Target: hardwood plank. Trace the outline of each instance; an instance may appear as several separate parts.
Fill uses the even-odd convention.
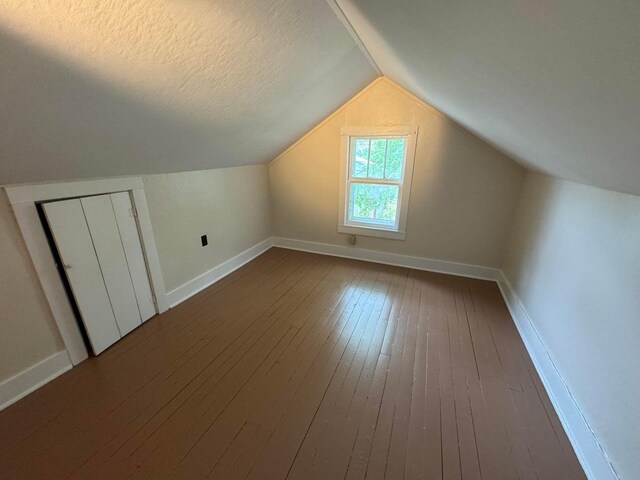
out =
[[[423,289],[423,297],[426,297],[428,312],[427,346],[427,364],[424,406],[422,410],[425,425],[423,442],[425,442],[424,468],[427,474],[417,473],[420,478],[442,478],[444,473],[442,435],[442,414],[441,410],[442,400],[442,393],[440,381],[440,351],[446,347],[443,333],[444,313],[441,309],[437,297],[438,293],[437,282],[432,274],[426,274],[428,279]]]
[[[216,459],[211,454],[211,445],[207,446],[208,439],[216,440],[217,428],[224,428],[224,417],[219,419],[222,414],[237,422],[232,412],[243,407],[243,398],[247,397],[254,398],[253,385],[247,382],[243,396],[237,396],[234,403],[228,411],[224,411],[224,399],[228,398],[229,392],[233,393],[237,391],[229,388],[219,388],[226,396],[222,401],[210,406],[199,415],[198,422],[190,422],[194,425],[181,436],[185,438],[181,443],[186,449],[184,454],[180,454],[175,447],[175,442],[168,440],[164,442],[167,452],[157,451],[145,461],[146,466],[152,463],[165,469],[173,469],[180,463],[184,464],[179,468],[186,469],[192,463],[199,464],[197,452],[200,449],[207,449],[210,453],[207,460],[202,466],[204,474],[208,468],[212,468],[213,464],[205,465]],[[264,375],[273,367],[272,363],[263,363],[261,367]],[[238,378],[244,378],[236,375],[231,375],[224,381],[228,383],[238,382]],[[182,421],[177,421],[177,427],[182,429],[186,423]],[[212,403],[208,400],[201,402],[205,405]],[[185,410],[191,415],[192,409]],[[256,378],[260,379],[261,375],[257,373]],[[226,434],[231,433],[227,429]],[[273,357],[274,363],[277,358]],[[262,400],[266,400],[263,395]],[[185,455],[189,456],[183,459]]]
[[[174,335],[192,324],[192,320],[197,319],[196,308],[201,305],[201,299],[232,286],[245,276],[254,273],[256,278],[261,278],[290,254],[280,254],[284,251],[271,250],[244,268],[235,272],[176,308],[154,318],[154,322],[146,323],[136,330],[135,335],[129,335],[101,355],[99,362],[88,361],[83,363],[14,405],[0,414],[0,431],[4,432],[13,439],[21,440],[69,408],[76,402],[81,401],[89,393],[96,383],[102,383],[115,373],[125,371],[132,360],[146,357],[152,349],[158,345],[151,336],[156,335]],[[247,291],[255,286],[247,282],[241,286]],[[240,293],[240,288],[234,292]]]
[[[379,356],[394,293],[400,277],[385,273],[374,286],[375,293],[366,304],[361,315],[368,316],[361,335],[354,333],[326,392],[321,405],[317,412],[300,448],[288,476],[290,478],[334,478],[342,475],[347,465],[365,397],[362,393],[369,390],[376,362],[372,360]]]
[[[408,272],[404,271],[391,301],[381,349],[377,359],[372,358],[371,363],[375,363],[375,369],[367,397],[360,400],[365,402],[356,434],[347,470],[347,478],[352,479],[365,477],[374,434],[377,424],[380,407],[384,390],[386,386],[390,355],[385,352],[385,346],[391,342],[397,325],[397,321],[404,296]],[[364,397],[364,392],[359,392],[360,397]]]
[[[398,411],[398,402],[407,408],[411,391],[412,379],[408,364],[413,351],[411,346],[412,340],[415,340],[415,325],[420,292],[416,279],[417,273],[412,271],[406,287],[395,336],[391,350],[391,360],[389,366],[389,381],[385,387],[383,394],[378,421],[374,435],[368,464],[366,472],[366,478],[376,479],[385,477],[388,467],[389,460],[396,461],[397,469],[404,469],[400,462],[404,459],[406,444],[406,428],[408,420],[408,408],[403,411]],[[400,458],[391,458],[391,448],[394,431],[395,433],[394,452]],[[403,414],[407,418],[401,422]]]
[[[463,336],[462,332],[455,287],[457,279],[447,278],[444,282],[444,292],[442,292],[441,300],[445,311],[448,334],[448,358],[444,365],[450,365],[453,393],[453,407],[455,414],[454,423],[455,421],[460,468],[462,478],[476,480],[481,478],[479,455],[476,439],[476,428],[472,414],[470,391],[467,377],[476,378],[473,374],[468,375],[464,368],[465,362]]]
[[[293,389],[288,391],[295,394],[287,398],[288,403],[281,402],[279,406],[285,406],[286,410],[276,409],[267,419],[265,425],[269,428],[274,428],[274,432],[247,478],[285,478],[310,425],[315,416],[342,357],[354,334],[361,330],[366,319],[360,313],[372,295],[372,288],[379,273],[367,266],[367,274],[360,296],[353,307],[338,319],[336,331],[326,339],[317,355],[313,359],[308,371],[292,385]]]
[[[494,283],[274,248],[167,313],[154,317],[98,357],[92,358],[0,413],[0,461],[2,478],[103,479],[402,479],[581,479],[585,477]]]

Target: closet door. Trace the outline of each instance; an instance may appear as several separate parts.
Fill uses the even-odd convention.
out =
[[[134,212],[130,196],[128,192],[123,192],[110,195],[127,261],[141,318],[143,322],[155,315],[156,311],[141,243]]]
[[[141,324],[141,319],[125,254],[112,204],[110,194],[97,196],[81,198],[81,202],[99,263],[118,327],[122,337]]]
[[[120,338],[120,334],[110,302],[80,200],[76,199],[44,204],[43,208],[51,231],[66,272],[68,279],[95,355],[100,353]]]

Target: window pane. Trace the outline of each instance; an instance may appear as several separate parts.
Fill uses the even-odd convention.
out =
[[[370,160],[368,176],[370,178],[383,178],[384,174],[384,165],[386,145],[387,140],[383,138],[384,139],[371,139],[371,143]]]
[[[405,139],[397,138],[397,139],[388,139],[386,163],[385,178],[390,179],[400,179],[402,175],[402,168],[404,156],[405,143]]]
[[[395,223],[397,206],[398,202],[399,188],[397,185],[388,185],[357,183],[351,184],[349,204],[349,220],[370,223],[387,226],[393,226]]]
[[[369,139],[354,139],[353,150],[352,171],[351,173],[352,177],[356,177],[363,178],[367,176],[367,170],[369,151]]]

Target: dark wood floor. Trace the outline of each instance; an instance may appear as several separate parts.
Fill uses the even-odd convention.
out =
[[[10,479],[364,479],[585,479],[582,471],[494,283],[279,249],[273,249],[173,310],[149,321],[98,357],[89,360],[0,413],[0,477]]]

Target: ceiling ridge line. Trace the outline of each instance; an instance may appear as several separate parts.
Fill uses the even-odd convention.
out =
[[[379,77],[384,75],[382,71],[367,48],[355,29],[340,6],[337,0],[326,0],[327,3],[336,15],[339,20],[343,25],[365,56],[372,67],[376,72]]]

